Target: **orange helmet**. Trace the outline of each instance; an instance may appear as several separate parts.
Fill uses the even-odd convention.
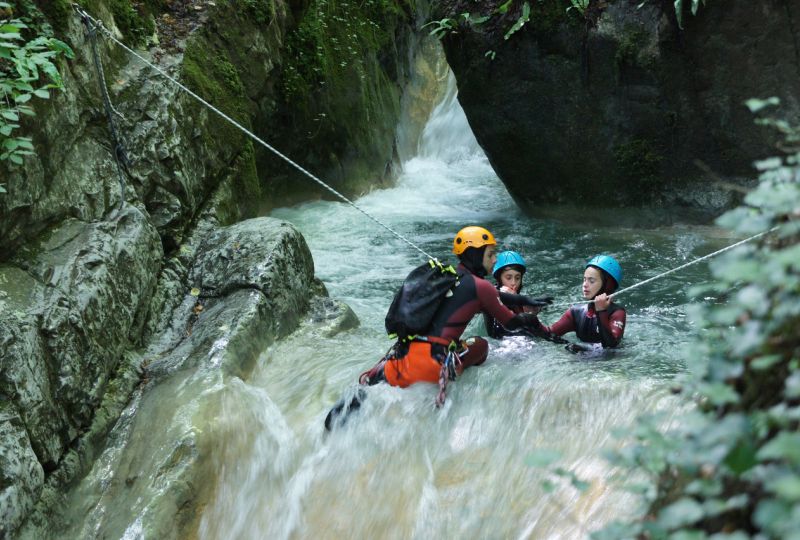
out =
[[[457,255],[461,255],[467,248],[472,247],[478,248],[487,245],[496,245],[495,239],[491,232],[484,228],[476,226],[467,226],[459,231],[454,239],[453,252]]]

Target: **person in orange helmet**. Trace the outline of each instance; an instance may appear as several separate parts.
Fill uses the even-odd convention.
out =
[[[443,403],[446,381],[442,381],[446,359],[456,357],[448,377],[452,380],[467,368],[483,364],[488,356],[488,343],[485,339],[475,336],[462,340],[462,334],[474,316],[481,312],[488,314],[506,329],[513,330],[534,325],[537,318],[531,313],[514,313],[501,302],[498,289],[484,278],[491,272],[495,264],[497,243],[492,233],[483,227],[469,226],[460,230],[454,238],[453,251],[458,257],[460,262],[457,267],[458,283],[442,301],[424,335],[416,336],[407,343],[400,343],[386,359],[360,377],[361,384],[372,384],[384,380],[394,386],[405,387],[418,382],[439,382],[441,391],[437,403]],[[548,298],[541,300],[531,300],[532,304],[545,305],[553,301]]]

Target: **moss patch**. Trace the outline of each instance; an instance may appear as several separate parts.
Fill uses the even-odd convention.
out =
[[[212,49],[203,39],[195,39],[188,42],[184,58],[182,76],[184,83],[204,99],[245,126],[249,125],[249,119],[245,107],[246,99],[244,93],[244,88],[236,68],[222,51]],[[216,131],[213,135],[216,140],[226,144],[239,140],[243,135],[237,128],[220,119]]]
[[[615,62],[619,69],[625,66],[633,66],[648,67],[640,62],[640,52],[647,41],[648,37],[644,29],[636,27],[626,27],[619,41],[615,57]]]
[[[114,18],[116,24],[126,41],[134,45],[139,45],[145,42],[155,31],[155,17],[163,7],[165,0],[75,0],[93,15],[97,14],[101,5],[107,6]],[[39,0],[46,4],[48,0]]]
[[[628,142],[616,146],[614,150],[615,159],[621,179],[630,187],[648,192],[655,189],[657,180],[660,175],[662,164],[664,158],[656,145],[647,139],[633,139]]]
[[[405,2],[390,0],[367,0],[363,3],[326,0],[312,0],[297,29],[287,37],[287,62],[285,66],[284,95],[288,103],[304,106],[312,95],[320,90],[334,91],[360,85],[367,80],[368,73],[369,53],[375,53],[390,43],[393,34],[386,29],[392,27],[391,23],[403,9]]]
[[[255,22],[260,25],[268,25],[276,18],[276,8],[274,0],[240,0],[246,10],[252,15]]]

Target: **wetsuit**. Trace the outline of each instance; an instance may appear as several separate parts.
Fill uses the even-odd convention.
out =
[[[434,343],[414,341],[385,363],[383,376],[388,383],[395,386],[405,387],[416,382],[431,382],[436,383],[439,379],[441,364],[447,353],[447,348],[443,343],[455,342],[461,364],[455,372],[459,374],[467,367],[483,364],[488,354],[488,344],[485,339],[474,337],[460,342],[461,335],[475,314],[482,311],[489,314],[501,324],[513,328],[521,327],[523,320],[515,318],[515,314],[500,302],[498,290],[489,282],[471,272],[461,263],[457,268],[459,283],[453,290],[453,294],[443,300],[431,323],[427,336],[440,339],[442,343]]]
[[[527,335],[527,332],[523,329],[518,329],[513,331],[506,328],[501,324],[491,315],[484,312],[484,321],[487,333],[490,337],[497,339],[512,335]],[[518,295],[502,295],[506,298],[501,297],[501,301],[515,314],[524,312],[524,305],[513,305],[506,299],[509,297]]]
[[[501,291],[501,285],[496,285],[501,302],[515,314],[530,313],[538,313],[538,308],[546,305],[552,303],[552,296],[544,296],[536,298],[532,298],[518,293],[516,294]],[[536,330],[538,326],[528,327],[523,326],[512,330],[508,325],[502,325],[492,316],[488,313],[484,312],[484,322],[489,336],[498,339],[508,336],[515,336],[519,335],[533,337],[537,337],[532,330]],[[529,310],[525,307],[532,307],[537,309]]]
[[[592,343],[601,343],[604,348],[616,347],[623,337],[626,319],[626,313],[623,307],[613,303],[605,310],[598,312],[594,310],[594,302],[570,307],[557,322],[547,327],[539,322],[539,330],[549,333],[556,336],[561,336],[568,332],[575,331],[578,338],[582,341]]]

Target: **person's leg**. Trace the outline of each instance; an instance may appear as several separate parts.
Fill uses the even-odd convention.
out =
[[[457,374],[461,374],[463,370],[469,367],[481,365],[487,359],[488,353],[488,343],[485,339],[478,337],[470,337],[462,343],[467,346],[467,350],[459,354],[461,362],[456,371]]]
[[[374,366],[369,370],[362,373],[359,377],[359,384],[372,386],[386,380],[384,373],[384,366],[386,362],[386,359],[382,359]]]

